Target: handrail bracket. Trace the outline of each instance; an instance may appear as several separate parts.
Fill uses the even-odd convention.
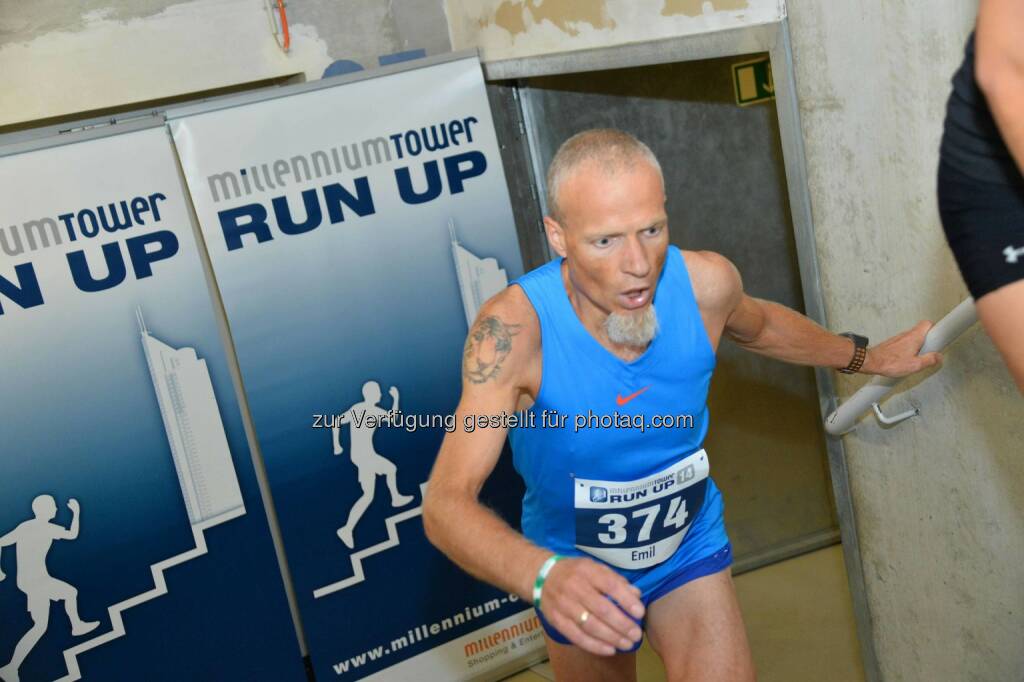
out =
[[[920,415],[920,409],[916,407],[898,414],[891,417],[886,416],[881,410],[878,402],[873,402],[872,407],[877,418],[882,424],[889,425],[894,425],[916,416]]]

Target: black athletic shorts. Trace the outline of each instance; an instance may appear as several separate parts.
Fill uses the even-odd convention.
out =
[[[946,236],[967,286],[975,300],[999,288],[1024,278],[1024,186],[986,182],[961,173],[944,159],[940,164],[938,178],[939,209]]]

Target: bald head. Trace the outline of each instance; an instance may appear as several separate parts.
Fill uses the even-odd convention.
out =
[[[630,134],[616,129],[590,129],[572,136],[561,145],[551,162],[547,176],[547,199],[549,214],[560,223],[565,224],[564,205],[559,203],[562,186],[576,171],[585,166],[598,168],[610,176],[626,170],[630,170],[638,163],[648,163],[656,170],[664,185],[660,164],[648,146]]]

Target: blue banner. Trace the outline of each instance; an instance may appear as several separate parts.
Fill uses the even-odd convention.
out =
[[[405,679],[395,666],[416,656],[416,680],[468,680],[540,649],[536,635],[484,657],[474,635],[518,615],[529,606],[467,576],[426,542],[420,517],[423,487],[446,429],[463,428],[451,419],[459,395],[462,344],[480,305],[523,271],[512,214],[479,62],[464,59],[172,119],[171,126],[230,324],[280,523],[317,679],[358,679],[384,670],[381,679]],[[517,525],[523,487],[506,456],[484,493],[485,501]]]
[[[164,128],[159,127],[0,158],[4,219],[0,232],[0,415],[0,680],[13,681],[304,680],[305,676],[235,394],[172,147]]]

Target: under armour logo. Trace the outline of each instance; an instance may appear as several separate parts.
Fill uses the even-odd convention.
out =
[[[1019,248],[1015,248],[1011,246],[1007,246],[1003,251],[1003,253],[1006,257],[1006,262],[1010,264],[1017,264],[1022,257],[1024,257],[1024,247]]]

